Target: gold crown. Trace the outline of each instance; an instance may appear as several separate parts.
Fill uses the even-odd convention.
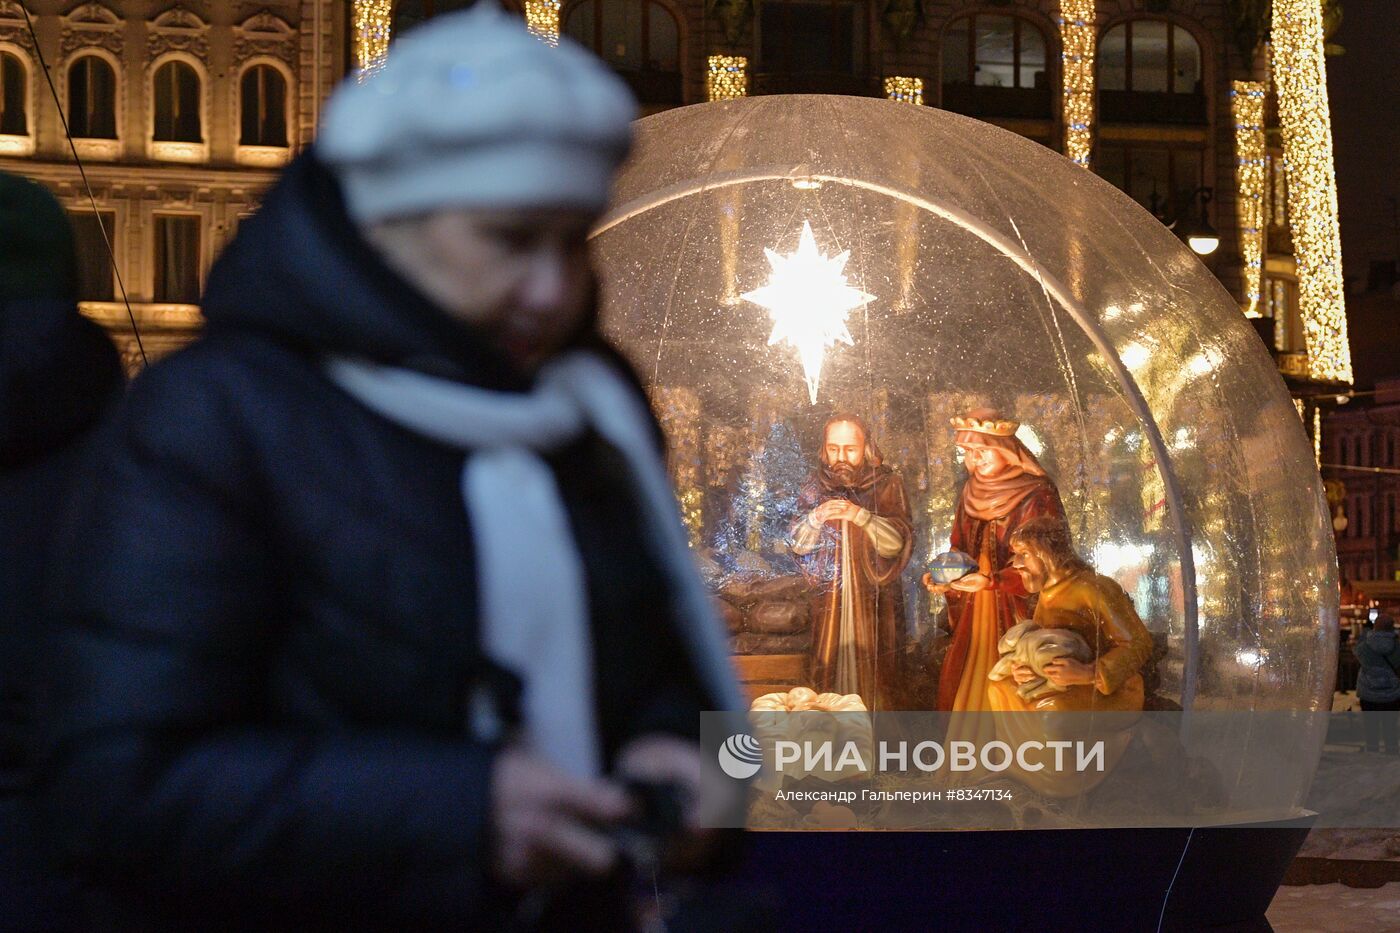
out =
[[[1019,427],[1019,423],[1011,420],[995,419],[981,420],[974,417],[952,417],[951,422],[956,431],[965,431],[1003,437],[1013,437]]]

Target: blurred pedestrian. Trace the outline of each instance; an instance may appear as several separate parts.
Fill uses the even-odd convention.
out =
[[[45,632],[40,598],[45,572],[52,557],[51,541],[80,462],[86,454],[89,431],[121,387],[121,373],[116,351],[100,327],[80,315],[76,302],[76,260],[72,232],[63,208],[40,184],[0,171],[0,906],[0,930],[58,930],[71,928],[72,888],[43,867],[26,797],[33,779],[36,712],[44,684],[36,669],[37,648]]]
[[[208,328],[196,343],[138,378],[115,421],[67,551],[60,661],[69,687],[58,721],[49,798],[55,831],[71,858],[118,896],[132,928],[629,929],[621,829],[637,814],[628,779],[677,788],[685,804],[681,849],[705,841],[701,825],[738,796],[698,745],[700,711],[740,706],[714,609],[693,567],[659,451],[660,434],[633,373],[598,333],[586,237],[629,145],[634,103],[621,81],[567,39],[551,49],[489,2],[466,12],[441,16],[398,39],[382,72],[333,93],[316,143],[290,166],[212,269],[203,306]]]
[[[1400,641],[1397,637],[1394,620],[1391,616],[1382,614],[1377,617],[1370,632],[1360,637],[1354,649],[1360,668],[1357,681],[1357,694],[1363,713],[1366,747],[1371,752],[1383,751],[1388,754],[1400,754],[1400,683]]]

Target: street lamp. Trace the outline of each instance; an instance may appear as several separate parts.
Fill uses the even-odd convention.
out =
[[[1213,194],[1213,188],[1203,186],[1193,193],[1192,200],[1199,196],[1201,203],[1199,219],[1185,219],[1178,226],[1176,233],[1184,239],[1189,247],[1200,256],[1206,256],[1215,252],[1220,244],[1219,234],[1208,222],[1208,206]]]

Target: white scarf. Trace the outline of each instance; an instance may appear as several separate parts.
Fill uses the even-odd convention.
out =
[[[474,539],[483,651],[523,679],[525,741],[536,752],[569,773],[587,777],[601,773],[587,594],[582,561],[551,471],[540,456],[578,438],[590,426],[625,457],[640,508],[646,546],[659,562],[672,598],[671,613],[710,696],[730,712],[743,709],[714,605],[693,564],[672,488],[652,439],[650,416],[632,388],[610,364],[595,353],[573,351],[546,365],[530,394],[497,393],[414,372],[341,357],[328,360],[325,367],[333,381],[368,408],[400,426],[468,452],[460,484]]]

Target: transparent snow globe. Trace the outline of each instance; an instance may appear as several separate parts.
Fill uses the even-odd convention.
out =
[[[880,100],[805,95],[760,97],[679,108],[640,120],[637,146],[592,241],[602,277],[604,327],[642,374],[670,441],[671,468],[696,554],[718,592],[740,580],[740,597],[725,604],[741,673],[758,689],[786,682],[781,660],[805,657],[802,620],[780,610],[794,575],[791,533],[832,412],[857,413],[903,483],[912,515],[913,553],[901,578],[900,636],[926,648],[933,682],[946,626],[944,600],[920,584],[920,573],[947,550],[962,470],[949,419],[981,406],[1000,410],[1057,484],[1078,552],[1126,590],[1158,646],[1150,690],[1163,706],[1193,710],[1328,710],[1337,648],[1338,595],[1332,534],[1311,444],[1269,355],[1227,291],[1167,229],[1113,186],[1031,140],[949,112]],[[1294,805],[1306,794],[1323,740],[1317,728],[1289,743],[1255,741],[1249,716],[1197,739],[1198,751],[1211,756],[1242,810],[1256,776],[1286,767]]]

